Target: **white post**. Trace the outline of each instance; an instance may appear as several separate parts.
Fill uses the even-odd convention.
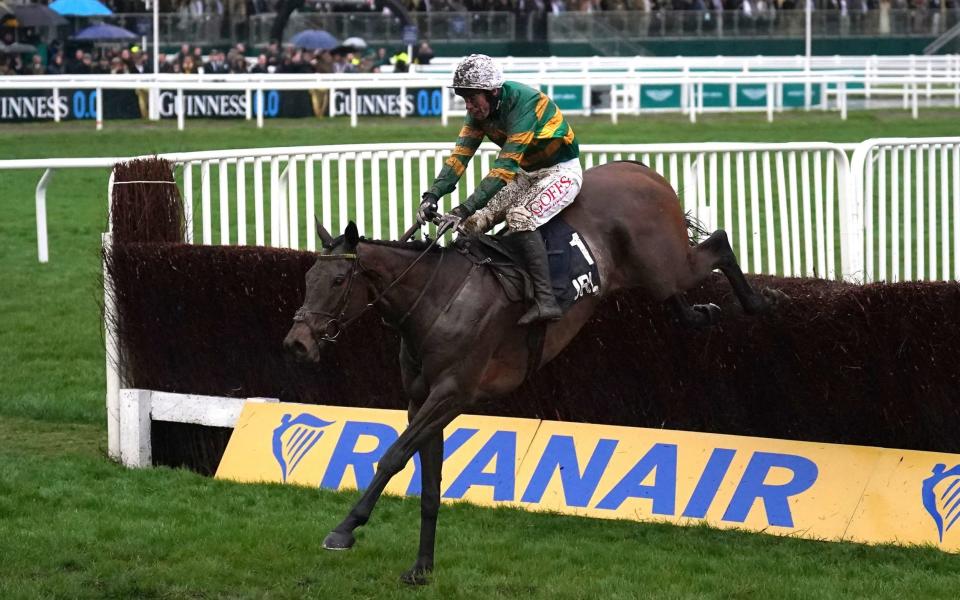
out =
[[[766,84],[767,94],[767,122],[773,122],[774,104],[774,85],[771,81]]]
[[[185,124],[185,110],[183,92],[182,88],[178,88],[176,98],[176,107],[178,130],[183,131]]]
[[[611,116],[611,121],[615,126],[618,122],[618,108],[617,89],[615,84],[611,86],[610,94]]]
[[[155,80],[159,74],[159,0],[152,0],[153,24],[153,44],[152,48],[153,68],[153,72]]]
[[[258,87],[256,94],[257,102],[257,128],[263,128],[264,116],[264,96],[262,87]]]
[[[446,88],[441,87],[441,100],[442,98],[441,107],[441,125],[446,127],[448,123],[449,114],[449,96]]]
[[[35,198],[38,253],[38,259],[40,263],[47,263],[49,259],[48,240],[47,214],[46,207],[46,190],[53,173],[53,169],[47,169],[44,173],[37,185]]]
[[[112,284],[105,261],[103,268],[104,294],[104,314],[106,369],[106,402],[108,445],[108,453],[109,457],[116,460],[121,458],[120,437],[120,403],[119,399],[120,377],[116,362],[119,357],[119,342],[115,326],[117,317]],[[109,256],[112,243],[112,233],[102,233],[102,247],[104,256]]]
[[[401,85],[399,94],[400,106],[399,104],[400,115],[401,119],[406,117],[406,108],[405,104],[406,96],[406,87]]]
[[[251,104],[252,98],[252,92],[249,87],[245,89],[245,120],[252,120],[252,108]]]
[[[357,127],[357,87],[350,87],[350,107],[351,127]]]
[[[847,117],[847,102],[846,81],[839,82],[839,89],[841,109],[841,119],[846,121]]]
[[[96,130],[100,131],[103,127],[103,113],[102,92],[102,88],[97,87],[96,92],[96,98],[95,102],[96,108]]]
[[[143,468],[152,466],[151,419],[152,392],[148,390],[128,389],[121,391],[119,405],[120,446],[120,460],[123,465],[132,468]]]
[[[59,89],[55,86],[52,91],[53,110],[54,118],[54,122],[59,123],[61,119],[60,115],[59,102]]]
[[[811,100],[811,87],[810,80],[812,45],[812,4],[813,0],[806,0],[805,5],[805,61],[804,72],[806,79],[804,86],[805,110],[810,110]]]

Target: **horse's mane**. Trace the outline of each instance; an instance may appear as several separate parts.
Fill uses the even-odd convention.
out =
[[[419,240],[413,240],[404,242],[389,240],[376,240],[364,238],[360,238],[361,243],[401,249],[422,252],[430,248],[431,242]],[[439,251],[442,249],[439,245],[434,245],[431,251]]]

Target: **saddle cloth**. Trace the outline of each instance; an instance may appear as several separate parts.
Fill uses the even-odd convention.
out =
[[[538,229],[546,245],[554,296],[564,313],[583,297],[600,293],[600,276],[598,268],[586,240],[559,216],[552,219]],[[457,238],[456,247],[475,263],[485,265],[492,269],[509,299],[515,302],[533,300],[533,289],[527,272],[521,266],[520,253],[512,244],[513,235],[504,234]]]

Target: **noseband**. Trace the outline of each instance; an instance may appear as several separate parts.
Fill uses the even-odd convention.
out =
[[[354,255],[354,263],[349,272],[346,288],[334,308],[333,312],[308,310],[305,305],[300,307],[296,312],[293,318],[294,323],[305,322],[307,315],[320,315],[328,318],[321,328],[323,333],[317,340],[336,344],[337,339],[344,330],[384,297],[386,293],[404,277],[438,242],[442,234],[442,229],[434,240],[388,285],[381,291],[356,314],[344,320],[355,276],[359,272],[367,271],[360,262],[358,247]]]

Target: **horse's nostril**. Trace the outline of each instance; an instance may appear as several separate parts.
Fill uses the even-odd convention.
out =
[[[297,340],[290,344],[289,350],[293,352],[296,357],[301,357],[307,354],[307,350],[305,346],[301,341]]]

